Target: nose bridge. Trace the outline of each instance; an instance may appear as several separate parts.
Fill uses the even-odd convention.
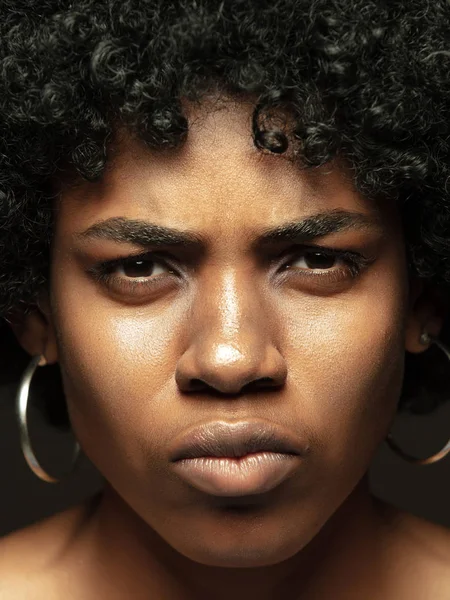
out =
[[[206,280],[199,286],[192,310],[189,328],[191,344],[179,361],[177,377],[179,383],[186,389],[189,381],[199,380],[224,392],[235,393],[250,381],[264,379],[279,384],[286,375],[284,361],[275,346],[271,335],[270,310],[264,295],[259,292],[257,282],[248,270],[229,269]]]
[[[210,301],[208,307],[217,323],[221,333],[224,338],[232,338],[241,334],[245,331],[243,320],[250,321],[251,312],[249,309],[251,304],[257,300],[257,294],[251,294],[252,290],[247,286],[248,281],[242,281],[236,272],[229,270],[224,273],[220,279],[216,292],[209,296]]]
[[[256,279],[252,279],[251,273],[229,268],[219,276],[206,283],[206,287],[196,300],[193,324],[196,329],[198,338],[218,344],[223,348],[228,346],[235,349],[234,354],[245,351],[246,347],[250,346],[254,347],[262,344],[265,333],[261,327],[265,310],[257,286]]]

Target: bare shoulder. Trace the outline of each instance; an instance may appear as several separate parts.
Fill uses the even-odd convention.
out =
[[[411,552],[415,552],[421,555],[426,554],[432,562],[450,569],[449,552],[450,554],[450,528],[432,522],[404,511],[390,507],[387,512],[392,530],[397,533],[398,539],[407,544]]]
[[[410,598],[422,598],[432,598],[436,600],[447,600],[450,596],[450,528],[432,522],[385,504],[382,509],[387,527],[386,543],[388,547],[393,570],[404,573],[409,585],[413,586],[414,592]]]
[[[0,538],[0,600],[7,600],[20,597],[24,599],[32,598],[37,600],[41,595],[50,599],[51,595],[48,585],[48,574],[63,554],[74,538],[78,534],[91,510],[92,504],[92,499],[86,502],[70,508],[22,529],[18,530]]]

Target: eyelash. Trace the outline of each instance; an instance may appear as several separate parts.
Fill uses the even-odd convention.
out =
[[[286,259],[281,266],[281,272],[289,271],[293,276],[313,278],[319,280],[327,280],[331,283],[339,281],[347,275],[355,280],[359,275],[373,260],[353,251],[339,250],[317,246],[305,246],[283,254]],[[126,281],[126,277],[118,277],[112,274],[117,267],[124,267],[137,261],[147,260],[155,264],[160,264],[177,273],[176,268],[166,259],[156,252],[148,252],[140,254],[102,262],[95,265],[88,270],[95,280],[108,287],[116,286],[123,291],[132,292],[138,289],[153,289],[160,283],[160,279],[166,275],[149,276],[145,278],[137,278]],[[324,274],[310,273],[305,269],[289,269],[289,264],[309,253],[315,253],[327,257],[333,257],[341,260],[347,265],[338,269],[324,269]]]

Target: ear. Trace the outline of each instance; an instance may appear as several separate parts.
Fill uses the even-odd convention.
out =
[[[43,291],[39,296],[38,304],[26,314],[18,311],[9,314],[7,320],[19,343],[26,352],[32,356],[43,355],[39,365],[52,364],[58,361],[58,357],[55,332],[52,321],[50,303],[47,291]]]
[[[442,291],[431,285],[423,279],[415,277],[410,283],[410,292],[405,334],[405,349],[412,353],[420,353],[427,350],[428,346],[420,342],[421,335],[425,332],[435,337],[439,337],[445,319],[448,313],[449,299]]]

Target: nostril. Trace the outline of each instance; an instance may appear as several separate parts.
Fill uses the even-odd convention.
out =
[[[249,382],[249,383],[245,385],[243,389],[247,388],[251,388],[251,389],[255,388],[257,389],[262,388],[273,387],[278,384],[270,377],[264,377],[255,381]]]
[[[240,388],[239,391],[221,391],[215,386],[211,385],[199,378],[193,378],[189,379],[189,389],[185,391],[194,392],[208,392],[212,394],[217,393],[231,397],[238,396],[243,393],[255,390],[279,387],[279,384],[272,377],[263,377],[249,382]]]
[[[190,380],[190,385],[189,387],[191,391],[200,391],[208,387],[201,379],[195,378]]]

